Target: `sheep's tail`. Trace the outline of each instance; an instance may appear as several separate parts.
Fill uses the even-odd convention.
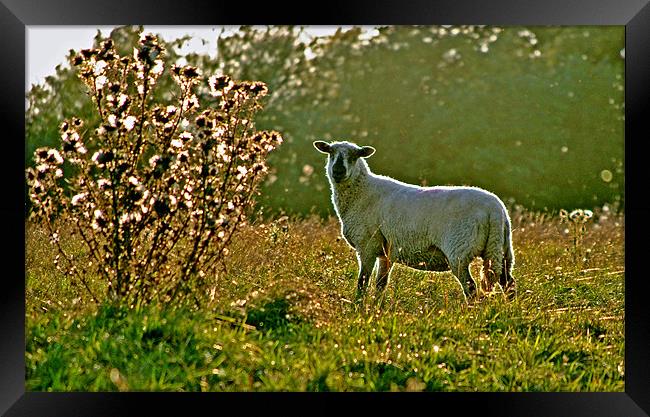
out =
[[[509,293],[509,297],[516,296],[516,283],[512,273],[514,265],[514,254],[512,244],[511,224],[506,212],[504,232],[504,244],[503,248],[504,254],[502,271],[499,280],[503,289]]]
[[[504,244],[503,248],[504,254],[504,272],[511,276],[512,271],[514,264],[514,254],[512,244],[512,240],[511,225],[509,220],[506,216],[505,222],[504,233]]]
[[[484,270],[486,267],[490,270],[489,275],[491,278],[487,284],[487,290],[491,289],[493,280],[498,280],[503,288],[510,287],[514,280],[511,274],[514,263],[514,255],[512,247],[511,224],[506,210],[504,207],[501,212],[495,211],[491,213],[488,218],[489,223],[484,261]]]
[[[493,212],[488,214],[488,223],[485,254],[487,259],[492,263],[491,268],[498,276],[501,271],[501,267],[503,259],[504,249],[505,244],[504,239],[504,217]]]

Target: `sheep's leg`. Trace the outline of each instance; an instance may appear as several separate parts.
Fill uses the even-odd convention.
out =
[[[497,276],[494,270],[493,265],[493,261],[486,257],[483,261],[483,275],[482,288],[485,293],[490,293],[493,289],[494,284],[497,280]]]
[[[390,270],[391,270],[391,262],[387,256],[381,256],[377,258],[378,264],[376,287],[378,293],[383,292],[388,282]]]
[[[359,270],[356,295],[356,300],[360,301],[363,297],[365,295],[366,289],[369,283],[370,277],[376,261],[376,256],[374,255],[370,256],[370,255],[358,253],[357,255],[359,264]]]
[[[383,306],[386,294],[385,288],[388,282],[390,273],[392,266],[390,259],[386,256],[379,256],[377,259],[378,269],[377,267],[376,288],[376,298],[379,302],[379,306]]]
[[[504,258],[503,262],[504,264],[499,277],[499,282],[502,287],[504,292],[507,294],[508,298],[514,298],[516,295],[516,291],[515,280],[511,273],[511,268],[508,264],[507,259]]]
[[[466,300],[466,302],[468,298],[473,298],[476,294],[476,285],[474,280],[471,275],[469,268],[470,262],[466,260],[461,260],[455,263],[455,268],[453,268],[453,271],[461,285]]]

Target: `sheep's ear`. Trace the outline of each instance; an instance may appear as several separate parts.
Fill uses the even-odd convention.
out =
[[[313,146],[319,151],[326,154],[329,154],[331,149],[330,145],[326,142],[322,141],[315,141],[314,143],[313,141]]]
[[[370,146],[365,146],[361,148],[361,149],[358,153],[359,157],[367,158],[371,156],[375,153],[375,148],[374,148]]]

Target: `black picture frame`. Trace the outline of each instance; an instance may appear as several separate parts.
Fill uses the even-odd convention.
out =
[[[479,1],[463,0],[395,2],[385,1],[330,2],[314,4],[282,4],[275,2],[252,5],[218,0],[185,2],[162,1],[16,0],[0,0],[0,115],[2,144],[6,146],[0,166],[5,194],[0,200],[3,245],[0,299],[0,412],[8,416],[37,416],[144,415],[183,415],[199,414],[199,408],[215,414],[235,406],[247,414],[274,411],[303,414],[313,411],[313,405],[318,404],[318,411],[338,412],[369,407],[380,410],[399,402],[404,413],[419,410],[435,413],[451,410],[456,414],[471,411],[482,415],[569,416],[647,416],[650,411],[650,310],[644,302],[648,280],[643,272],[644,257],[650,232],[650,205],[643,196],[649,177],[645,162],[650,114],[650,7],[647,0],[542,0],[530,1],[505,0]],[[24,244],[24,159],[16,156],[24,152],[25,38],[26,25],[107,25],[130,24],[170,25],[230,25],[247,24],[363,25],[396,24],[584,25],[622,25],[626,26],[625,113],[625,214],[626,218],[625,255],[626,270],[625,359],[625,393],[443,393],[421,394],[272,394],[72,393],[45,393],[25,392],[25,353]]]

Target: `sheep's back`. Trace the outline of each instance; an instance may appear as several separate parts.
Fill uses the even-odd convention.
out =
[[[420,187],[396,182],[383,184],[385,195],[379,202],[381,229],[387,240],[398,246],[407,258],[418,258],[420,253],[429,251],[431,245],[442,247],[445,240],[451,236],[461,239],[466,234],[468,238],[474,239],[487,224],[490,216],[502,216],[505,211],[503,204],[495,195],[479,188],[471,187]]]

